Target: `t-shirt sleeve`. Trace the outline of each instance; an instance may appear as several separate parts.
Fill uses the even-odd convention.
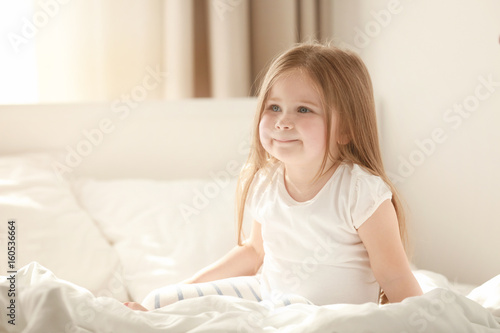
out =
[[[352,192],[350,209],[351,211],[352,224],[355,229],[357,229],[374,213],[381,203],[388,199],[392,199],[392,193],[388,185],[380,177],[373,175],[359,175],[355,181],[354,187]]]

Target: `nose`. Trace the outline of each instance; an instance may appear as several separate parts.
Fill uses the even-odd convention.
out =
[[[283,130],[288,130],[293,129],[293,123],[289,117],[284,114],[282,116],[278,118],[275,125],[276,129]]]

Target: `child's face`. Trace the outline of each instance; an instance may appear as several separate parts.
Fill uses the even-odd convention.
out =
[[[322,107],[320,95],[314,88],[313,83],[307,74],[300,70],[293,70],[277,80],[270,90],[259,125],[260,141],[264,148],[268,153],[284,163],[310,167],[317,171],[325,155],[326,145],[326,134],[327,128],[325,112]],[[331,128],[335,128],[335,117],[333,113]],[[335,132],[331,136],[335,139]]]

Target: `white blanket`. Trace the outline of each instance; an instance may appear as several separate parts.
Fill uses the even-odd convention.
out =
[[[229,296],[208,296],[184,300],[150,312],[132,311],[115,299],[106,297],[95,297],[86,289],[57,278],[47,269],[36,263],[32,263],[19,270],[16,276],[15,298],[8,296],[11,285],[7,277],[0,277],[0,298],[2,310],[0,332],[117,332],[121,333],[134,332],[270,332],[274,331],[293,332],[408,332],[448,332],[453,333],[468,332],[500,332],[500,275],[472,292],[488,309],[467,297],[443,288],[436,288],[419,297],[410,298],[400,303],[381,306],[371,303],[360,305],[343,304],[324,306],[301,304],[282,305],[247,300]],[[11,299],[15,299],[15,325],[8,324],[10,310],[5,310]]]

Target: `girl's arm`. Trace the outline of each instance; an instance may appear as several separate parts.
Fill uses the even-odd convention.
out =
[[[203,269],[190,278],[180,283],[196,283],[212,281],[237,276],[253,275],[256,274],[263,262],[264,255],[263,244],[261,234],[261,224],[254,220],[251,231],[250,238],[246,240],[242,246],[236,246],[223,257],[211,265]],[[133,310],[149,311],[140,304],[135,302],[127,302],[123,304]]]
[[[235,247],[219,260],[197,272],[194,276],[180,283],[196,283],[212,281],[237,276],[242,276],[255,275],[263,263],[264,253],[261,231],[261,224],[255,220],[252,225],[251,233],[249,239],[246,240],[242,246],[237,246]]]
[[[395,302],[399,302],[408,297],[422,295],[422,290],[412,272],[400,238],[398,222],[395,210],[391,200],[385,200],[378,208],[369,219],[362,224],[358,230],[358,233],[368,252],[371,267],[374,273],[375,277],[391,303]]]

